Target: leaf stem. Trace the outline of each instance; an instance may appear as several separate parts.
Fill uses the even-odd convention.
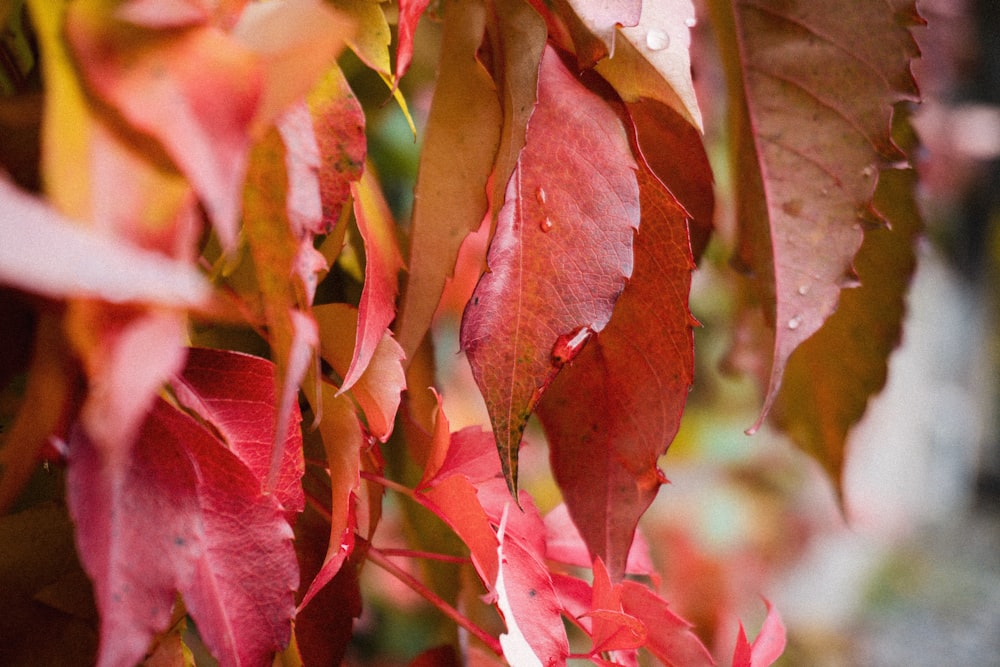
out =
[[[395,556],[413,558],[419,558],[444,562],[463,564],[471,563],[471,559],[467,557],[431,552],[413,550],[396,548],[381,548],[381,553],[387,556]]]
[[[391,561],[384,552],[374,547],[362,537],[357,536],[358,544],[364,544],[363,551],[367,559],[379,567],[387,571],[427,600],[453,621],[479,639],[497,655],[502,656],[503,652],[498,639],[476,624],[432,591],[420,581]]]
[[[374,482],[417,501],[418,503],[423,504],[417,496],[414,490],[404,485],[379,475],[362,470],[360,473],[360,477],[369,481]]]

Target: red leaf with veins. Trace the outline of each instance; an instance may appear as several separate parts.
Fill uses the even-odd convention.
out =
[[[762,305],[774,339],[753,351],[765,368],[760,379],[766,390],[763,410],[751,432],[761,424],[777,394],[788,358],[799,345],[817,331],[836,308],[842,288],[857,283],[851,262],[862,243],[865,225],[885,224],[871,204],[880,168],[905,157],[889,137],[893,103],[919,95],[908,65],[919,52],[906,24],[915,16],[912,2],[855,3],[848,11],[832,2],[791,3],[769,0],[735,3],[719,0],[710,3],[722,39],[738,47],[724,51],[734,118],[734,178],[737,193],[738,245],[735,263],[746,270],[754,299]]]
[[[692,320],[687,303],[693,266],[684,211],[645,167],[638,173],[644,217],[635,245],[636,269],[606,329],[593,337],[571,363],[562,370],[539,405],[538,413],[549,439],[552,468],[572,517],[593,555],[605,561],[614,581],[622,578],[637,522],[653,499],[664,479],[656,464],[675,435],[693,376],[693,349]]]
[[[214,427],[233,451],[258,479],[265,480],[269,471],[276,407],[273,363],[259,357],[233,352],[192,347],[188,352],[187,364],[172,383],[178,402]],[[296,403],[292,411],[284,437],[282,463],[276,485],[272,491],[286,511],[286,517],[291,522],[296,514],[302,511],[305,503],[301,480],[304,470],[300,425],[301,417]],[[233,401],[234,390],[239,387],[239,401]]]
[[[589,91],[569,73],[552,48],[547,48],[540,64],[537,103],[528,125],[526,142],[507,187],[505,204],[498,214],[497,229],[488,254],[489,272],[482,277],[464,314],[460,338],[490,414],[505,477],[512,490],[516,489],[518,448],[527,419],[560,366],[551,355],[561,336],[574,336],[585,328],[597,333],[607,324],[615,303],[632,271],[632,244],[639,217],[638,190],[628,140],[621,122],[605,101]]]
[[[589,551],[578,529],[571,519],[567,506],[563,503],[546,514],[544,518],[546,533],[546,558],[561,563],[584,568],[592,565]],[[637,530],[627,557],[626,574],[651,575],[655,573],[648,545],[641,531]]]
[[[208,647],[221,662],[231,664],[262,664],[289,640],[298,570],[291,542],[292,533],[274,496],[260,494],[261,480],[220,441],[189,416],[157,399],[126,465],[109,464],[81,431],[71,437],[66,499],[77,526],[77,549],[94,586],[101,617],[101,647],[98,665],[132,665],[141,660],[153,636],[168,626],[177,593],[181,593]]]

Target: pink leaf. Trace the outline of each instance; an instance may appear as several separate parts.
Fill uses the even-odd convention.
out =
[[[173,382],[174,391],[181,404],[214,427],[233,451],[251,471],[263,486],[270,467],[276,407],[273,363],[261,358],[229,351],[193,348],[188,351],[188,361],[183,371]],[[282,440],[283,456],[278,479],[272,492],[285,509],[289,521],[304,508],[304,496],[301,483],[304,468],[299,408],[295,403]],[[239,388],[240,401],[233,401],[232,395],[235,387]]]
[[[180,308],[203,308],[208,306],[211,295],[210,285],[196,268],[156,252],[137,247],[114,236],[87,228],[62,216],[45,203],[19,190],[7,178],[0,176],[0,265],[0,283],[51,298],[95,298],[114,303],[145,303]]]
[[[601,331],[610,319],[612,308],[632,271],[632,241],[639,217],[638,188],[624,127],[611,108],[572,76],[551,47],[544,53],[539,70],[538,103],[529,122],[526,143],[509,183],[488,256],[489,272],[481,278],[463,317],[461,340],[489,411],[504,473],[512,490],[516,489],[518,447],[527,419],[562,363],[553,359],[553,350],[563,341]]]
[[[105,461],[84,434],[78,431],[71,440],[66,499],[77,526],[77,546],[85,567],[93,581],[101,620],[100,666],[132,665],[141,660],[153,635],[168,626],[176,594],[182,594],[209,648],[220,661],[231,664],[262,664],[289,640],[298,572],[291,540],[292,534],[275,497],[260,494],[260,481],[224,444],[190,418],[158,398],[127,463]]]
[[[733,667],[769,667],[783,654],[786,643],[786,633],[783,623],[777,610],[766,598],[764,602],[767,608],[767,615],[760,632],[751,645],[747,642],[744,626],[740,622],[733,660]]]
[[[559,601],[546,566],[522,546],[518,540],[509,538],[505,530],[510,503],[508,502],[501,519],[498,535],[499,543],[497,554],[500,565],[495,585],[498,605],[508,631],[499,638],[505,657],[511,665],[562,665],[569,653],[568,641],[561,618]]]
[[[264,72],[257,57],[223,32],[206,24],[171,30],[144,29],[116,18],[107,4],[96,0],[72,4],[67,11],[66,34],[86,82],[98,96],[118,111],[134,128],[157,139],[199,193],[226,248],[235,242],[241,188],[250,144],[249,130],[265,90]]]

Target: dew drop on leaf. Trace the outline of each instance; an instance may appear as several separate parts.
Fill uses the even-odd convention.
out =
[[[646,37],[646,44],[647,48],[653,51],[659,51],[668,48],[670,44],[670,38],[668,34],[660,30],[653,29],[648,31]]]
[[[787,324],[788,329],[793,330],[797,329],[801,325],[802,321],[802,317],[797,315],[789,320]]]
[[[593,330],[586,326],[582,326],[566,334],[560,335],[556,340],[553,346],[551,354],[552,363],[557,366],[560,367],[574,359],[589,339],[593,332]]]
[[[810,290],[809,285],[803,284],[798,287],[797,292],[799,295],[803,296],[807,295]]]
[[[692,16],[693,17],[688,17],[684,22],[687,28],[694,28],[697,24],[697,18]]]
[[[538,187],[536,191],[536,196],[537,200],[540,204],[544,206],[547,201],[547,193],[542,187]]]
[[[545,232],[549,232],[554,228],[554,224],[550,218],[545,217],[540,224],[541,231]]]

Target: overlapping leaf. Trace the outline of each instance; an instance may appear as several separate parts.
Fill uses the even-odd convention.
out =
[[[209,648],[222,662],[259,664],[288,641],[298,575],[289,527],[277,498],[261,493],[262,480],[205,427],[157,398],[126,466],[108,465],[81,431],[71,441],[68,481],[68,503],[77,526],[77,543],[84,565],[93,580],[101,619],[100,665],[133,665],[142,658],[153,635],[167,626],[177,593],[181,593]]]
[[[903,156],[889,136],[893,103],[915,97],[917,93],[908,65],[918,51],[906,23],[916,17],[912,4],[860,3],[847,10],[828,3],[739,2],[713,1],[713,19],[720,28],[722,41],[736,46],[724,54],[733,105],[734,172],[738,188],[739,245],[736,262],[749,273],[753,290],[774,333],[763,382],[766,392],[762,420],[778,392],[786,362],[794,349],[818,330],[836,308],[842,287],[854,283],[851,263],[861,244],[865,225],[881,222],[871,203],[880,167]]]
[[[922,228],[914,197],[917,177],[912,170],[894,170],[881,172],[875,196],[875,207],[891,222],[891,228],[868,231],[853,264],[862,286],[842,293],[837,310],[817,333],[798,348],[791,356],[772,413],[775,421],[800,446],[821,462],[839,492],[849,429],[861,419],[870,398],[884,386],[888,370],[888,357],[901,338],[907,288],[916,264],[915,241]]]
[[[549,439],[552,468],[571,514],[593,555],[604,560],[615,581],[623,576],[635,526],[664,480],[656,462],[674,437],[693,376],[693,321],[687,305],[692,266],[685,214],[667,190],[643,167],[639,174],[643,221],[635,244],[636,268],[607,328],[596,335],[558,375],[539,404],[538,413]]]
[[[485,27],[486,7],[478,2],[446,4],[440,68],[422,147],[411,229],[409,275],[396,332],[407,357],[411,357],[427,331],[448,277],[453,272],[460,245],[468,233],[478,228],[487,210],[487,183],[498,147],[501,122],[501,108],[494,83],[476,55],[482,41]]]
[[[488,254],[489,272],[480,280],[463,318],[461,339],[489,411],[505,476],[512,489],[516,488],[518,446],[528,417],[560,365],[553,360],[553,349],[563,337],[602,331],[610,317],[612,308],[632,270],[632,239],[640,215],[634,164],[621,121],[603,100],[587,90],[569,72],[550,48],[544,53],[539,71],[538,102],[529,123],[525,145],[507,187],[506,201],[499,214],[496,232]]]
[[[690,61],[690,27],[695,24],[694,6],[690,0],[658,0],[644,3],[638,24],[626,24],[620,30],[623,39],[619,39],[613,56],[597,63],[596,70],[614,87],[624,101],[635,102],[641,98],[656,100],[670,107],[687,122],[700,130],[702,126],[701,114],[695,94]]]

